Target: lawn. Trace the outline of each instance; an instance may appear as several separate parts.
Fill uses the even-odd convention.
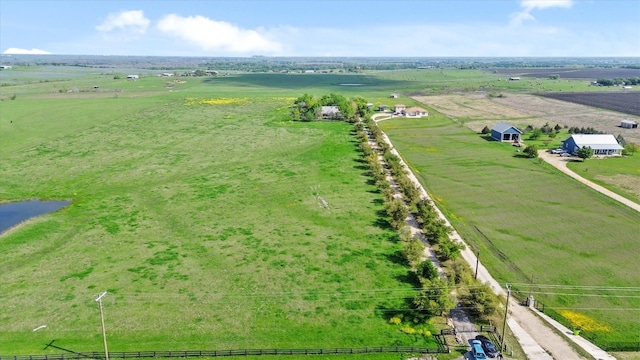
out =
[[[635,258],[640,250],[636,235],[640,229],[640,214],[576,182],[540,160],[515,157],[514,147],[488,140],[436,112],[427,119],[416,120],[402,119],[383,121],[380,125],[461,235],[476,250],[480,250],[480,259],[502,284],[512,283],[516,297],[524,299],[531,291],[538,300],[564,314],[564,322],[568,324],[570,319],[583,325],[583,333],[600,341],[635,341],[639,328],[637,309],[639,305],[637,285],[640,280]]]
[[[626,197],[635,202],[640,203],[640,154],[636,153],[632,156],[608,158],[595,158],[589,159],[583,162],[572,162],[568,163],[568,167],[579,175]]]
[[[95,297],[104,290],[110,293],[103,299],[109,347],[111,351],[193,349],[348,347],[404,345],[435,346],[432,340],[405,334],[386,321],[390,315],[407,308],[405,298],[416,294],[407,278],[408,268],[396,258],[400,247],[395,233],[380,218],[382,197],[367,180],[350,124],[336,122],[292,123],[286,119],[288,103],[305,91],[228,78],[213,82],[190,79],[167,88],[166,79],[151,77],[134,82],[97,75],[77,81],[52,82],[3,87],[1,95],[18,92],[16,100],[1,101],[0,198],[3,202],[25,199],[72,199],[72,205],[56,213],[38,218],[0,238],[1,274],[0,354],[41,354],[45,345],[55,338],[57,346],[76,351],[101,351],[100,316]],[[117,96],[110,92],[57,92],[62,85],[69,87],[123,88]],[[328,93],[336,87],[328,80],[314,91]],[[48,326],[36,332],[31,330],[42,325]],[[329,204],[323,208],[320,196]],[[373,358],[398,358],[387,355]]]

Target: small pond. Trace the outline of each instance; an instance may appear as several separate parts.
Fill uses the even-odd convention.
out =
[[[21,223],[22,222],[34,217],[53,212],[71,203],[71,201],[50,201],[30,200],[28,201],[0,204],[0,234]]]

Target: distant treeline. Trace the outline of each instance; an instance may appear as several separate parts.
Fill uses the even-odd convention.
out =
[[[273,57],[263,56],[241,57],[175,57],[141,56],[39,55],[12,55],[1,58],[3,64],[19,66],[70,66],[104,68],[115,67],[133,67],[138,69],[161,70],[214,70],[256,72],[276,72],[295,71],[358,72],[365,70],[430,69],[437,68],[462,69],[511,68],[583,68],[587,67],[608,68],[640,68],[639,58],[517,58],[451,57]]]
[[[622,79],[624,78],[604,79],[599,79],[595,82],[601,86],[606,86],[627,85],[640,85],[640,77],[632,77],[634,78],[630,78]]]

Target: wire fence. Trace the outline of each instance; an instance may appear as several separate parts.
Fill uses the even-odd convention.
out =
[[[132,359],[155,358],[181,358],[247,356],[276,355],[319,355],[348,354],[394,353],[434,354],[443,353],[449,353],[449,347],[441,342],[438,342],[438,348],[404,346],[388,347],[337,348],[293,349],[248,349],[226,350],[206,350],[194,351],[190,350],[180,351],[148,351],[110,352],[108,354],[109,359]],[[28,355],[0,356],[0,360],[54,360],[105,359],[105,352],[70,352],[70,353],[38,355]]]

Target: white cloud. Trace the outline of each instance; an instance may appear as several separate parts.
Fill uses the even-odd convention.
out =
[[[573,0],[521,0],[520,5],[523,10],[510,15],[510,23],[513,27],[519,25],[528,20],[535,21],[535,19],[531,13],[533,10],[540,9],[544,9],[556,7],[563,8],[571,8],[573,5]]]
[[[229,23],[221,21],[217,21],[201,16],[194,16],[184,17],[173,14],[167,15],[158,22],[157,27],[161,32],[183,39],[207,51],[216,50],[235,53],[277,53],[281,51],[283,47],[280,43],[271,39],[267,30],[260,28],[255,30],[247,29],[243,29]]]
[[[13,55],[24,54],[41,55],[52,54],[49,52],[44,50],[38,49],[32,49],[12,48],[8,48],[2,53],[5,54],[9,54]]]
[[[123,11],[119,13],[110,13],[101,25],[96,26],[96,29],[103,32],[109,32],[118,29],[124,31],[129,31],[134,33],[143,34],[145,33],[151,21],[145,17],[142,10],[133,10],[129,11]]]

